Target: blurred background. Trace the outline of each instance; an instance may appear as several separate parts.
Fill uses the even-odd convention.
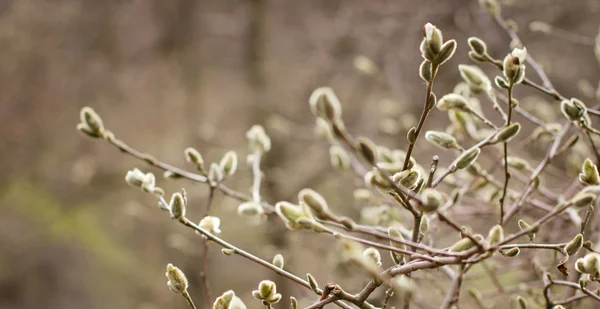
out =
[[[81,107],[90,105],[102,116],[106,127],[131,146],[177,166],[190,168],[184,161],[183,150],[191,145],[201,151],[208,162],[218,161],[227,150],[235,150],[241,158],[240,169],[227,185],[247,193],[251,184],[251,172],[244,160],[248,152],[245,132],[252,124],[264,125],[274,144],[265,160],[263,194],[267,201],[294,200],[299,189],[310,186],[323,194],[334,208],[358,220],[361,206],[352,200],[352,191],[361,185],[350,172],[340,172],[330,167],[327,143],[314,135],[314,120],[307,103],[311,91],[320,86],[331,86],[341,99],[348,130],[394,148],[406,148],[405,135],[420,114],[425,88],[418,74],[423,24],[430,22],[442,29],[445,39],[455,38],[459,44],[456,55],[442,68],[434,90],[438,97],[451,91],[460,80],[456,65],[468,62],[466,38],[476,35],[487,42],[490,53],[500,59],[510,51],[508,37],[473,0],[371,1],[312,0],[304,1],[280,0],[114,0],[92,1],[62,0],[1,0],[0,5],[0,251],[0,308],[133,308],[137,309],[186,308],[184,300],[166,288],[165,265],[170,262],[182,268],[191,280],[191,294],[198,306],[205,309],[200,278],[202,242],[196,234],[169,219],[167,214],[158,210],[154,198],[126,185],[123,178],[127,170],[137,167],[163,175],[101,141],[85,138],[75,130]],[[543,65],[558,90],[566,96],[591,97],[598,82],[598,64],[591,46],[575,45],[529,29],[529,22],[540,21],[592,39],[597,35],[600,0],[503,1],[503,16],[515,20],[527,49]],[[341,282],[355,293],[368,277],[351,280],[353,273],[336,264],[333,238],[287,232],[279,219],[259,223],[236,216],[238,202],[217,194],[212,213],[222,219],[223,238],[269,261],[277,252],[286,256],[286,268],[301,276],[310,271],[320,283]],[[224,257],[217,246],[211,243],[209,276],[214,297],[231,288],[252,308],[260,307],[250,294],[261,279],[275,280],[287,306],[288,296],[295,295],[306,305],[315,295],[237,256]],[[158,178],[158,184],[170,194],[184,186],[189,194],[189,217],[199,221],[208,191],[204,185]],[[557,105],[520,87],[516,92],[524,107],[547,121],[555,121]],[[434,111],[425,129],[444,130],[448,123],[447,114]],[[423,143],[414,156],[425,167],[437,150]],[[525,156],[539,157],[541,149],[525,149]],[[492,77],[498,73],[488,66],[482,66]],[[442,166],[454,158],[442,156]],[[415,308],[430,308],[417,302]]]

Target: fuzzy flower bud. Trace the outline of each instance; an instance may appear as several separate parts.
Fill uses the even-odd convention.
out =
[[[471,147],[473,148],[468,149],[461,153],[453,162],[449,168],[455,171],[459,169],[463,169],[468,167],[475,162],[479,155],[481,151],[480,148],[476,147]]]
[[[382,265],[380,252],[376,249],[372,247],[368,247],[363,253],[363,255],[365,259],[371,262],[378,267]]]
[[[526,48],[520,49],[515,47],[512,52],[505,57],[503,63],[503,71],[504,75],[508,81],[512,84],[518,84],[522,82],[524,78],[525,74],[525,69],[524,62],[527,55],[527,51]]]
[[[258,290],[252,291],[252,294],[256,299],[261,300],[267,303],[272,304],[279,302],[282,296],[276,292],[276,286],[274,282],[269,280],[264,280],[259,283]]]
[[[199,222],[199,226],[203,229],[212,234],[217,234],[221,233],[220,226],[220,219],[217,217],[210,216],[206,216]]]
[[[282,255],[281,254],[277,254],[274,258],[272,264],[280,269],[283,269],[284,263],[284,259]]]
[[[238,158],[237,154],[233,151],[228,151],[224,156],[220,162],[220,165],[219,163],[221,169],[225,175],[232,175],[236,172],[238,164]]]
[[[140,169],[135,168],[135,169],[128,171],[126,175],[125,179],[128,184],[133,187],[137,187],[141,188],[145,192],[152,192],[155,187],[155,178],[154,174],[150,173],[143,173]]]
[[[246,132],[246,136],[249,142],[249,147],[251,151],[259,151],[263,153],[268,152],[271,148],[271,141],[269,137],[266,133],[264,129],[261,125],[254,125]]]
[[[423,203],[422,207],[424,212],[429,212],[436,211],[443,203],[443,197],[441,193],[435,189],[427,188],[421,194],[421,196]]]
[[[199,151],[194,148],[190,147],[187,147],[184,152],[186,160],[187,161],[191,163],[196,165],[196,166],[199,170],[203,170],[204,168],[204,161],[202,156]]]
[[[581,169],[581,173],[579,175],[579,180],[582,184],[587,185],[596,185],[600,184],[600,177],[597,166],[588,158],[587,157],[583,164]]]
[[[331,88],[327,87],[322,87],[316,89],[311,95],[309,99],[310,108],[314,116],[319,117],[331,121],[336,121],[341,119],[342,110],[341,105],[337,97]]]
[[[486,43],[482,40],[476,37],[470,37],[468,40],[468,44],[473,52],[477,55],[479,56],[483,56],[487,54],[487,47]]]
[[[459,111],[469,111],[470,109],[469,105],[466,99],[462,96],[458,94],[454,93],[444,95],[440,100],[439,99],[437,105],[438,109],[446,111],[452,110]]]
[[[495,143],[508,142],[513,138],[519,133],[521,127],[519,123],[511,123],[511,124],[505,127],[498,132],[490,143]]]
[[[172,219],[179,220],[185,218],[186,210],[186,201],[182,194],[180,193],[174,193],[171,198],[169,206],[171,217]]]
[[[430,130],[425,133],[425,139],[430,142],[441,148],[448,149],[458,149],[459,146],[455,138],[451,135],[444,132]]]
[[[329,148],[330,160],[332,166],[339,169],[347,169],[350,165],[350,159],[347,153],[342,147],[337,145],[334,145]]]
[[[590,205],[595,202],[596,198],[596,195],[592,193],[582,192],[581,192],[577,194],[572,198],[571,197],[570,203],[577,207],[586,207]]]
[[[80,116],[80,121],[82,122],[77,125],[77,129],[83,133],[91,137],[95,138],[104,137],[104,127],[103,122],[99,115],[91,108],[86,106],[81,109]]]
[[[259,216],[263,214],[264,214],[264,210],[262,206],[262,205],[259,204],[254,202],[244,202],[238,206],[237,211],[238,215],[251,217],[255,216]]]
[[[188,285],[188,281],[184,273],[177,267],[169,263],[167,266],[166,274],[165,274],[168,279],[167,285],[171,291],[181,294],[187,292]]]
[[[571,256],[571,255],[575,255],[582,247],[583,243],[583,236],[582,234],[578,234],[568,243],[566,244],[564,248],[566,253]]]
[[[489,91],[491,87],[491,83],[489,79],[485,74],[479,67],[468,65],[462,64],[458,66],[461,76],[469,86],[472,92],[477,93],[483,93]]]
[[[311,189],[303,189],[299,192],[298,197],[299,201],[310,208],[313,214],[318,218],[322,219],[326,219],[330,217],[328,205],[325,199],[317,192]]]
[[[213,186],[218,184],[222,182],[224,178],[223,171],[220,165],[219,165],[215,163],[211,163],[208,175],[208,179]]]
[[[377,148],[375,144],[370,140],[368,138],[362,137],[358,137],[357,140],[356,148],[359,153],[365,158],[365,160],[372,164],[376,162],[378,156],[377,153]]]
[[[490,230],[488,236],[488,242],[491,246],[504,240],[504,231],[501,225],[496,225],[491,229]]]

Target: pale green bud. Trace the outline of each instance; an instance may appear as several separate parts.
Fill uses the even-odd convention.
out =
[[[208,175],[208,179],[213,186],[222,182],[224,178],[223,171],[221,168],[221,166],[213,162],[210,166]]]
[[[424,212],[431,212],[436,211],[439,207],[443,205],[444,201],[442,200],[444,199],[442,194],[438,191],[434,189],[428,188],[421,193],[421,198],[423,202],[423,203],[422,207]]]
[[[514,257],[518,255],[519,255],[520,251],[521,250],[517,247],[513,247],[513,248],[502,250],[500,250],[500,252],[503,256],[510,257]]]
[[[281,254],[277,254],[274,258],[272,264],[278,268],[281,269],[283,269],[284,263],[284,259],[282,255]]]
[[[567,254],[571,256],[571,255],[575,255],[582,247],[583,243],[583,235],[581,234],[577,234],[571,241],[565,245],[564,249]]]
[[[458,94],[454,93],[444,95],[438,102],[437,105],[438,109],[448,111],[448,110],[465,111],[470,110],[470,108],[466,98]]]
[[[261,300],[265,302],[270,304],[274,304],[278,302],[281,298],[281,294],[278,294],[276,290],[276,286],[274,282],[269,280],[264,280],[259,283],[258,290],[253,290],[252,294],[256,299]]]
[[[494,245],[495,244],[503,241],[504,239],[504,231],[501,225],[496,225],[491,229],[490,229],[487,240],[490,245]]]
[[[590,205],[595,202],[596,197],[597,196],[591,193],[579,192],[581,193],[576,194],[572,199],[571,197],[570,203],[577,207],[586,207]]]
[[[332,166],[339,169],[347,169],[350,165],[350,158],[348,154],[341,146],[337,145],[334,145],[329,148],[330,160]]]
[[[527,230],[531,228],[531,224],[530,226],[528,223],[523,220],[519,220],[518,223],[519,228],[522,230]],[[532,242],[535,237],[538,229],[536,228],[531,231],[527,233],[527,234],[529,238]]]
[[[441,148],[448,149],[458,149],[459,146],[455,138],[451,135],[444,132],[430,130],[425,133],[425,139]]]
[[[497,87],[504,89],[508,89],[510,87],[508,81],[507,81],[503,78],[500,76],[496,76],[494,80],[495,83]]]
[[[319,286],[315,278],[309,273],[307,273],[307,280],[312,291],[316,293],[317,294],[319,294]]]
[[[103,137],[104,133],[104,127],[103,122],[100,116],[91,108],[86,106],[81,109],[80,114],[80,119],[81,123],[77,125],[77,129],[91,137],[96,138]]]
[[[150,173],[143,173],[140,169],[135,168],[135,169],[128,171],[126,175],[125,179],[128,184],[133,187],[137,187],[141,188],[145,192],[153,192],[155,188],[155,178],[154,174]]]
[[[503,71],[504,75],[509,82],[513,84],[518,84],[522,82],[524,78],[525,74],[525,67],[523,64],[527,55],[527,51],[526,48],[520,49],[515,47],[512,52],[506,56],[503,62]]]
[[[323,118],[330,121],[339,120],[342,112],[341,105],[337,97],[331,88],[327,87],[322,87],[316,89],[311,95],[309,99],[310,108],[314,116]]]
[[[171,291],[182,294],[186,292],[188,287],[188,281],[184,273],[178,268],[169,263],[167,266],[167,270],[165,274],[168,279],[167,285]]]
[[[204,161],[202,155],[195,149],[191,147],[189,147],[185,149],[184,153],[187,161],[196,165],[199,170],[203,170],[204,168]]]
[[[212,234],[217,234],[221,233],[220,226],[220,218],[211,216],[207,216],[202,219],[201,220],[198,225],[203,229],[208,232]]]
[[[378,267],[382,265],[380,252],[376,249],[372,247],[368,247],[363,253],[363,256],[369,261],[371,262]]]
[[[421,64],[419,70],[419,75],[421,78],[422,79],[427,82],[431,82],[433,78],[431,63],[430,61],[424,60]]]
[[[399,239],[400,240],[404,240],[403,236],[397,229],[393,227],[389,227],[388,230],[388,236]],[[391,251],[392,258],[396,264],[399,264],[403,259],[403,255],[398,253],[392,252]],[[406,246],[404,244],[393,241],[389,241],[391,246],[396,248],[405,250]]]
[[[523,159],[516,157],[511,156],[507,158],[507,162],[508,166],[520,171],[528,171],[532,169],[528,162]]]
[[[468,44],[473,52],[477,55],[479,56],[483,56],[487,54],[487,47],[486,43],[482,40],[476,37],[470,37],[468,40]]]
[[[377,149],[375,145],[372,141],[367,138],[363,137],[358,137],[357,140],[356,148],[358,152],[362,155],[365,160],[374,165],[377,159]]]
[[[260,204],[253,202],[244,202],[238,206],[237,211],[238,215],[251,217],[254,216],[259,216],[263,214],[264,214],[264,208]]]
[[[439,64],[437,65],[441,65],[443,64],[451,58],[454,54],[456,50],[457,45],[456,41],[452,39],[446,42],[442,45],[440,53],[435,61]]]
[[[597,166],[588,158],[587,157],[583,164],[581,169],[581,173],[579,175],[579,180],[582,184],[587,185],[596,185],[600,184],[600,177]]]
[[[316,217],[322,219],[326,219],[330,217],[328,205],[325,199],[317,192],[311,189],[306,188],[301,190],[298,195],[299,201],[310,208]]]
[[[470,65],[464,65],[462,64],[458,66],[461,76],[467,83],[472,92],[477,93],[487,92],[491,88],[491,83],[489,79],[482,70],[478,67]]]
[[[472,148],[466,150],[461,153],[453,162],[450,167],[451,169],[455,171],[459,169],[463,169],[468,167],[475,162],[479,155],[481,151],[480,148],[476,147],[472,147]]]
[[[237,154],[233,151],[228,151],[224,156],[220,162],[220,167],[225,175],[232,175],[236,172],[238,164],[238,159]]]
[[[171,218],[176,220],[180,220],[184,218],[186,213],[186,202],[182,194],[178,193],[174,193],[171,198],[169,206],[171,217]]]
[[[254,125],[246,132],[246,136],[249,142],[249,147],[251,151],[255,151],[268,152],[271,148],[271,141],[269,137],[266,133],[263,127],[259,125]]]
[[[511,124],[505,127],[498,132],[490,143],[493,143],[508,142],[518,134],[520,130],[521,126],[519,123],[511,123]]]
[[[414,170],[408,169],[394,174],[392,178],[395,183],[398,183],[403,186],[407,188],[412,189],[416,186],[418,182],[421,177],[420,173],[418,170]]]
[[[455,243],[450,247],[449,252],[458,252],[465,251],[475,246],[475,243],[470,239],[465,237],[461,239]]]

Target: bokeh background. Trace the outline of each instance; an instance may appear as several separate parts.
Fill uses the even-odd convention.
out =
[[[492,54],[499,58],[509,52],[508,38],[474,0],[381,1],[337,0],[169,0],[114,0],[92,1],[62,0],[1,0],[0,11],[0,308],[133,308],[137,309],[186,308],[184,301],[166,288],[165,265],[170,262],[183,268],[191,282],[191,294],[202,309],[204,305],[200,279],[202,240],[158,210],[154,198],[124,184],[125,171],[135,167],[161,174],[103,142],[87,139],[75,130],[81,106],[92,106],[102,117],[107,127],[130,145],[177,166],[186,167],[182,150],[191,145],[202,151],[207,161],[218,161],[227,150],[235,150],[242,160],[239,172],[227,184],[248,193],[252,175],[244,159],[248,152],[244,133],[253,123],[263,124],[273,141],[273,149],[265,159],[263,194],[268,201],[295,200],[298,189],[309,186],[320,191],[336,209],[358,219],[360,208],[352,199],[352,191],[361,184],[351,175],[330,168],[327,143],[317,138],[307,101],[312,89],[326,85],[333,87],[342,101],[347,128],[393,148],[404,148],[406,129],[414,124],[423,100],[424,84],[417,74],[422,26],[429,21],[441,28],[445,37],[458,40],[457,54],[441,70],[435,89],[438,96],[451,91],[460,79],[456,65],[468,62],[466,38],[476,35],[486,41]],[[565,96],[592,97],[600,68],[591,47],[572,44],[528,29],[528,24],[539,20],[592,39],[598,33],[599,0],[503,1],[503,15],[514,20],[530,53],[543,65],[556,86]],[[333,238],[286,233],[279,219],[259,223],[236,216],[237,202],[217,194],[212,213],[222,218],[223,238],[268,260],[279,251],[285,255],[287,268],[303,277],[309,271],[321,282],[348,282],[345,286],[355,290],[368,279],[347,280],[354,273],[336,265]],[[305,302],[315,296],[237,256],[224,257],[216,245],[211,245],[209,276],[215,296],[232,287],[251,309],[260,307],[250,294],[261,279],[274,279],[285,299],[294,294]],[[189,215],[199,221],[208,191],[205,186],[182,181],[170,181],[159,178],[159,185],[171,193],[185,186],[190,196]],[[533,101],[523,106],[552,122],[557,105],[530,97]],[[356,57],[366,56],[378,66],[374,76],[356,70]],[[448,122],[446,114],[435,112],[425,128],[443,130]],[[414,156],[426,166],[435,149],[424,144]],[[516,91],[519,98],[531,95],[525,88]],[[525,149],[532,156],[539,155],[539,149]],[[429,308],[417,302],[415,308]],[[441,157],[446,164],[452,157]]]

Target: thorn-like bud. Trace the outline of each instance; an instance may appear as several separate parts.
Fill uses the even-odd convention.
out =
[[[579,180],[582,184],[587,185],[596,185],[600,184],[600,177],[597,166],[588,158],[587,157],[583,164],[581,169],[581,173],[579,175]]]
[[[341,105],[337,97],[331,88],[327,87],[322,87],[316,89],[311,95],[309,99],[310,108],[314,116],[320,117],[329,121],[336,121],[341,119],[342,110]]]
[[[166,274],[165,274],[168,279],[167,285],[171,291],[177,293],[182,294],[187,292],[188,285],[188,281],[184,273],[177,267],[169,263],[167,266]]]
[[[220,162],[220,167],[225,175],[232,175],[236,172],[238,164],[238,158],[237,154],[233,151],[228,151],[224,156]]]
[[[425,133],[425,139],[428,141],[441,148],[448,149],[458,149],[459,146],[455,138],[451,135],[444,132],[430,130]]]
[[[152,192],[155,188],[155,178],[154,174],[150,173],[144,173],[136,167],[135,169],[128,171],[125,177],[126,182],[131,186],[141,188],[145,192]]]
[[[520,130],[521,126],[519,123],[511,123],[511,124],[505,127],[498,132],[490,143],[495,143],[508,142],[518,134]]]
[[[503,256],[510,257],[514,257],[518,255],[519,255],[520,251],[521,250],[517,247],[513,247],[513,248],[502,250],[500,250],[500,252]]]
[[[379,267],[382,265],[380,252],[376,249],[372,247],[368,247],[370,248],[365,249],[363,253],[363,257],[367,260],[371,262],[376,266]]]
[[[215,186],[223,181],[224,177],[223,172],[220,165],[213,162],[210,166],[208,175],[208,179],[211,184],[211,185]]]
[[[336,168],[341,169],[347,169],[350,165],[350,158],[348,154],[341,146],[337,145],[332,145],[329,149],[330,159],[331,165]]]
[[[199,151],[194,148],[190,147],[189,147],[185,149],[184,153],[187,161],[191,163],[196,165],[197,169],[201,171],[204,169],[204,161],[202,156]]]
[[[208,232],[212,234],[217,234],[221,233],[220,226],[220,218],[212,216],[207,216],[202,219],[201,220],[198,225],[203,229]]]
[[[583,192],[581,192],[577,194],[572,198],[571,197],[570,203],[577,207],[586,207],[590,205],[595,202],[596,198],[596,195],[591,193]]]
[[[325,199],[317,192],[311,189],[305,188],[300,191],[298,195],[299,201],[310,208],[312,212],[317,218],[322,219],[327,219],[331,217],[329,210],[328,205]]]
[[[177,220],[181,220],[185,218],[186,212],[186,201],[182,194],[177,192],[172,195],[169,206],[171,217],[173,219]]]
[[[377,149],[375,144],[369,139],[365,137],[358,137],[357,140],[356,148],[358,152],[362,155],[365,160],[374,165],[377,159]]]
[[[504,239],[504,231],[502,226],[500,225],[496,225],[490,229],[487,240],[490,245],[494,245],[494,244],[502,242]]]
[[[239,205],[237,209],[237,211],[238,215],[251,217],[255,216],[259,216],[263,214],[264,214],[264,208],[259,204],[254,202],[248,201],[250,202],[245,202]]]
[[[259,283],[258,290],[253,290],[252,295],[257,299],[263,301],[269,304],[274,304],[278,302],[282,298],[281,294],[278,294],[276,290],[276,286],[274,282],[269,280],[264,280]]]
[[[574,255],[582,248],[583,242],[583,236],[582,234],[578,234],[568,243],[566,244],[564,248],[566,253],[570,256]]]
[[[282,255],[281,254],[277,254],[274,258],[272,264],[278,268],[281,269],[283,269],[284,265],[284,259]]]
[[[421,193],[421,198],[423,202],[422,208],[425,213],[436,211],[444,202],[444,199],[442,194],[438,191],[434,189],[428,188]]]
[[[526,222],[523,220],[519,220],[518,223],[519,228],[522,230],[527,230],[531,228],[531,225]],[[529,238],[532,242],[535,237],[538,229],[536,228],[531,231],[527,233],[527,234]]]
[[[474,53],[478,56],[485,56],[487,53],[487,47],[486,43],[482,40],[476,37],[470,37],[468,40],[468,44],[473,52]]]
[[[468,167],[475,162],[479,155],[481,151],[480,148],[476,147],[472,147],[472,148],[466,150],[461,153],[453,162],[450,167],[453,171],[466,168]]]

